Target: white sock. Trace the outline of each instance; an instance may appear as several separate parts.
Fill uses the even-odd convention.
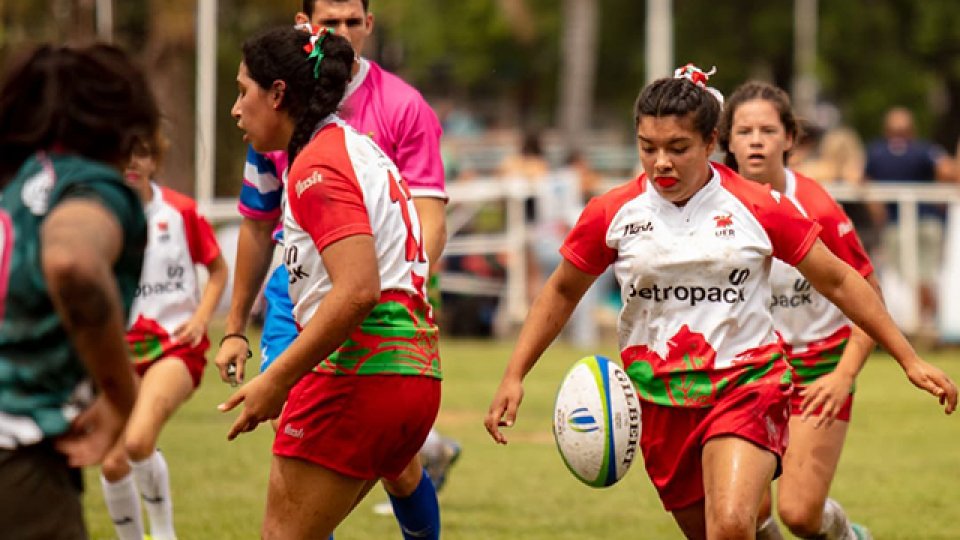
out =
[[[826,540],[856,540],[856,536],[848,519],[843,509],[838,502],[829,498],[825,501],[821,526],[821,536]]]
[[[778,524],[774,518],[770,516],[758,527],[756,537],[757,540],[784,540],[784,538]]]
[[[117,482],[110,482],[101,474],[100,478],[106,505],[118,536],[120,540],[143,540],[143,527],[141,511],[137,490],[132,473]]]
[[[172,512],[172,502],[170,490],[168,467],[165,460],[160,452],[155,450],[151,456],[141,462],[131,461],[134,476],[147,512],[150,524],[150,533],[153,540],[175,540]]]

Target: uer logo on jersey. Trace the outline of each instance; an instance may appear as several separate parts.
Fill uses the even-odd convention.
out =
[[[718,237],[727,238],[731,238],[735,236],[735,231],[733,228],[733,217],[731,213],[728,213],[724,215],[713,216],[716,226],[715,235]]]
[[[728,278],[732,287],[706,287],[698,285],[677,285],[661,286],[657,284],[637,289],[632,283],[627,297],[634,298],[638,297],[656,302],[676,301],[683,302],[688,302],[691,307],[695,306],[700,302],[735,304],[745,301],[745,290],[742,286],[750,275],[750,269],[733,269]]]

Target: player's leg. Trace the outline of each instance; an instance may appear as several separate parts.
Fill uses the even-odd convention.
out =
[[[389,496],[394,514],[400,526],[404,539],[439,539],[440,523],[440,509],[434,484],[421,464],[419,457],[415,455],[397,479],[391,480],[383,479],[382,483]]]
[[[454,440],[442,435],[435,429],[431,429],[420,452],[420,460],[423,465],[437,492],[439,492],[445,484],[449,470],[459,459],[461,452],[461,446]]]
[[[828,426],[815,427],[814,419],[802,420],[795,415],[790,421],[790,444],[783,459],[783,474],[779,481],[778,492],[778,509],[781,520],[793,534],[802,538],[816,537],[829,539],[848,538],[851,527],[841,507],[833,501],[829,501],[827,497],[840,457],[848,426],[846,421],[838,420]]]
[[[768,486],[761,501],[758,513],[758,524],[756,536],[757,540],[783,540],[783,536],[778,524],[772,514],[772,487]]]
[[[713,437],[703,447],[703,477],[705,496],[706,529],[709,537],[714,540],[749,538],[755,535],[759,508],[763,494],[773,479],[777,466],[777,456],[772,452],[740,437],[731,435]]]
[[[121,437],[105,457],[101,467],[101,474],[100,479],[106,507],[119,539],[124,540],[143,540],[143,525],[139,494],[125,448],[123,436]]]
[[[131,415],[124,437],[125,448],[133,470],[134,477],[150,521],[151,537],[155,540],[166,540],[175,538],[168,466],[163,456],[156,448],[158,438],[163,427],[173,414],[192,394],[195,386],[195,379],[188,367],[189,359],[166,357],[154,363],[143,376],[137,401]]]
[[[275,455],[271,466],[265,516],[261,536],[266,540],[296,538],[327,538],[375,482],[343,475],[321,466],[296,458],[289,458]]]
[[[707,540],[706,531],[705,500],[701,500],[684,508],[672,510],[672,514],[674,518],[684,535],[689,540]]]

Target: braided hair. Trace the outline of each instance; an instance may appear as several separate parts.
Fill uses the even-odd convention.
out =
[[[126,162],[137,145],[155,146],[159,135],[160,113],[152,92],[143,74],[120,48],[105,44],[95,44],[82,47],[65,47],[46,44],[24,52],[10,64],[0,84],[0,187],[9,181],[27,158],[39,150],[57,149],[116,166]]]
[[[695,128],[706,142],[710,138],[717,125],[721,109],[721,105],[717,98],[706,89],[685,78],[668,77],[656,80],[643,88],[636,101],[634,110],[635,128],[639,126],[641,118],[645,116],[661,117],[670,116],[685,117],[692,112]]]
[[[242,46],[243,60],[251,78],[263,89],[270,89],[275,81],[283,81],[286,87],[280,105],[294,122],[294,129],[287,150],[290,164],[309,141],[318,123],[337,110],[346,90],[354,60],[355,54],[349,42],[344,38],[328,32],[317,44],[324,55],[315,74],[315,64],[304,49],[310,42],[311,34],[293,27],[285,26],[268,30],[249,38]]]

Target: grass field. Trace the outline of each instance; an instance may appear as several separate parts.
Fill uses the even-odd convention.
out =
[[[510,349],[510,343],[445,340],[442,348],[445,374],[443,405],[437,425],[442,432],[459,440],[465,450],[441,496],[443,537],[452,540],[624,538],[655,539],[680,538],[677,527],[662,508],[640,462],[616,487],[599,490],[581,485],[565,468],[555,448],[550,430],[554,393],[565,370],[575,359],[594,352],[615,356],[613,349],[586,352],[559,345],[552,347],[527,379],[525,402],[516,426],[508,434],[511,443],[504,448],[493,444],[482,427],[482,419],[497,384]],[[960,417],[945,417],[934,400],[911,387],[894,361],[881,354],[872,358],[860,378],[850,433],[832,493],[856,520],[868,525],[877,540],[960,539]],[[221,414],[215,408],[230,392],[209,365],[202,387],[167,426],[160,443],[170,465],[178,534],[181,539],[257,539],[262,518],[272,433],[267,425],[228,444],[224,436],[235,414]],[[372,506],[386,497],[377,487],[337,531],[337,539],[400,539],[394,519],[373,514]],[[85,500],[91,537],[99,540],[114,537],[103,503],[95,468],[85,474],[88,488]],[[956,380],[960,380],[960,363],[955,352],[933,353],[926,357],[944,368]]]

